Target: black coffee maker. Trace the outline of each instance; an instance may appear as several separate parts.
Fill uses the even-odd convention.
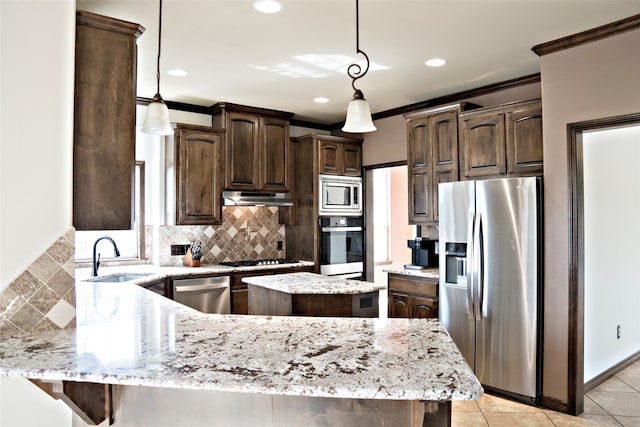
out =
[[[412,260],[411,264],[406,264],[404,267],[408,269],[416,269],[437,268],[439,264],[438,253],[438,240],[433,240],[417,237],[416,238],[408,241],[408,246],[411,250],[412,256]]]

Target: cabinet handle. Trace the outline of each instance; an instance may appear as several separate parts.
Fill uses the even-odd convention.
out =
[[[408,304],[404,301],[400,299],[394,299],[393,302],[395,304],[399,304],[405,306]]]

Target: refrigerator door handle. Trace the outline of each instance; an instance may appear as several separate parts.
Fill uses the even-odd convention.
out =
[[[481,321],[483,317],[482,310],[484,291],[484,234],[482,228],[482,217],[480,213],[477,213],[474,228],[474,274],[476,274],[476,278],[474,282],[475,287],[474,302],[475,302],[474,315],[476,321]]]
[[[467,292],[468,314],[468,320],[474,320],[474,286],[475,280],[474,275],[475,271],[474,264],[474,255],[475,251],[474,244],[474,227],[476,219],[476,213],[470,213],[468,225],[467,246],[467,251],[466,256],[467,262],[465,263],[467,280]]]

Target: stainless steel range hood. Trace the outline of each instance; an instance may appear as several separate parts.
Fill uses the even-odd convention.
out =
[[[250,191],[223,191],[223,205],[228,206],[293,206],[291,195],[287,192],[272,192]]]

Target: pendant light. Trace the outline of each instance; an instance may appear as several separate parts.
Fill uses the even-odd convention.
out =
[[[355,85],[356,80],[363,77],[368,72],[369,66],[369,59],[366,53],[359,48],[359,11],[358,0],[356,0],[356,54],[361,53],[364,57],[366,61],[366,67],[363,71],[359,64],[355,63],[351,64],[347,69],[347,73],[352,79],[352,86],[354,90],[353,99],[349,102],[345,124],[342,129],[344,132],[359,133],[375,131],[377,129],[372,122],[370,107],[361,90],[357,89]]]
[[[161,45],[162,17],[162,0],[159,0],[159,15],[158,38],[157,72],[156,76],[157,82],[157,91],[147,109],[144,123],[141,131],[148,134],[157,135],[169,135],[174,133],[170,121],[168,108],[160,94],[160,67]]]

